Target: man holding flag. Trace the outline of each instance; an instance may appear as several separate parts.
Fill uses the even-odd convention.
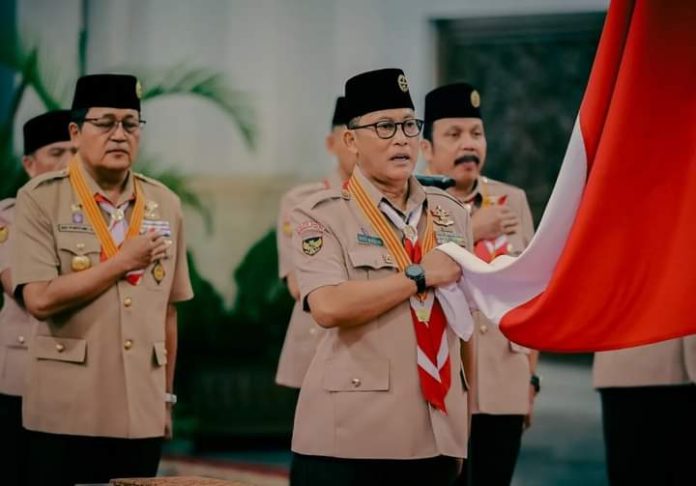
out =
[[[179,199],[162,184],[131,171],[138,153],[141,132],[140,99],[143,91],[134,76],[105,74],[85,76],[78,80],[72,106],[71,140],[79,150],[66,169],[35,178],[20,190],[17,201],[12,266],[13,293],[40,322],[30,348],[27,388],[23,404],[23,425],[31,431],[29,484],[71,485],[77,483],[106,483],[112,478],[154,476],[157,472],[163,437],[171,435],[171,407],[176,401],[172,392],[177,339],[175,303],[192,297],[186,260]]]
[[[524,191],[516,187],[482,176],[481,172],[486,159],[487,144],[481,110],[481,97],[478,91],[468,83],[454,83],[431,90],[425,97],[424,135],[421,145],[430,173],[451,176],[457,184],[447,191],[464,203],[471,212],[476,255],[488,263],[500,255],[519,255],[533,238],[533,226],[530,209]],[[530,425],[535,395],[539,390],[539,379],[535,374],[538,353],[507,340],[496,326],[483,315],[475,312],[476,329],[473,335],[474,367],[470,381],[472,424],[469,459],[462,474],[461,484],[482,485],[505,485],[511,482],[521,443],[523,428]]]
[[[422,187],[412,175],[417,158],[422,122],[415,117],[407,79],[399,68],[365,72],[346,81],[345,89],[350,121],[344,140],[358,161],[351,177],[342,188],[323,191],[306,199],[292,212],[296,269],[302,302],[320,325],[327,328],[305,377],[297,406],[292,447],[295,454],[291,472],[292,486],[325,484],[375,486],[384,484],[450,486],[456,478],[462,458],[466,457],[468,433],[466,381],[462,371],[461,339],[470,337],[433,289],[459,280],[459,266],[440,252],[431,251],[438,242],[449,241],[472,250],[468,213],[458,201],[440,189]]]

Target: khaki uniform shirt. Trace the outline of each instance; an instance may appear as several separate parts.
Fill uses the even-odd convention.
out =
[[[475,360],[474,378],[471,383],[472,391],[472,413],[501,414],[527,414],[529,410],[530,368],[529,361],[529,349],[518,345],[508,340],[499,329],[477,310],[474,314],[475,330],[473,337]],[[473,202],[468,205],[473,215],[486,197],[508,196],[505,204],[517,215],[521,223],[521,231],[508,236],[508,253],[513,256],[518,255],[525,249],[532,239],[534,231],[531,213],[524,191],[519,188],[481,176],[469,200]]]
[[[303,309],[300,301],[296,301],[293,309],[280,356],[275,380],[277,384],[294,388],[300,388],[307,369],[313,357],[318,342],[324,329],[317,325],[310,314]],[[296,187],[287,192],[281,200],[279,216],[277,226],[277,241],[279,264],[279,277],[284,280],[293,271],[292,258],[293,249],[292,242],[293,227],[290,218],[291,210],[308,197],[329,188],[341,188],[342,181],[339,173],[335,172],[323,181],[305,184]]]
[[[182,229],[182,214],[179,199],[161,183],[131,172],[120,204],[132,196],[134,177],[138,179],[146,204],[144,224],[168,224],[171,230],[168,258],[161,261],[166,274],[158,283],[152,264],[146,269],[139,284],[135,286],[123,279],[88,304],[72,309],[40,323],[30,349],[27,390],[23,403],[23,423],[26,428],[47,433],[124,438],[142,438],[163,436],[165,423],[165,367],[167,360],[165,345],[165,323],[168,304],[190,299],[192,295],[186,258],[186,249]],[[65,170],[37,177],[20,190],[17,202],[12,272],[14,288],[31,282],[48,281],[73,272],[72,261],[75,256],[87,256],[95,266],[100,262],[100,244],[85,215],[82,222],[74,216],[77,200]],[[95,182],[85,173],[92,194],[102,192]],[[130,204],[125,217],[130,218],[134,204]]]
[[[292,450],[302,454],[349,458],[410,459],[438,456],[466,457],[468,435],[467,394],[461,373],[460,342],[451,330],[447,330],[452,372],[452,384],[446,398],[447,415],[429,406],[422,395],[417,368],[416,341],[408,300],[370,322],[353,328],[334,328],[327,330],[320,341],[301,388],[296,412]],[[355,200],[343,194],[340,189],[330,189],[310,197],[292,212],[297,273],[303,302],[311,292],[321,287],[337,285],[347,281],[380,280],[398,271],[392,258],[360,210]],[[435,226],[439,240],[457,241],[471,249],[469,215],[456,200],[443,191],[422,187],[411,177],[407,212],[426,202],[430,211],[439,206],[448,212],[455,224],[446,228]],[[374,204],[379,204],[383,197],[356,167],[355,172]],[[419,226],[421,237],[427,219],[422,216]]]
[[[28,360],[28,344],[38,322],[18,304],[14,297],[5,293],[2,310],[0,310],[0,393],[8,395],[20,396],[24,393]],[[7,199],[0,202],[0,274],[9,269],[11,260],[11,246],[14,239],[14,230],[12,226],[14,213],[15,199]]]
[[[593,371],[593,383],[596,388],[625,387],[636,387],[691,384],[696,383],[696,335],[690,336],[622,350],[595,353]]]

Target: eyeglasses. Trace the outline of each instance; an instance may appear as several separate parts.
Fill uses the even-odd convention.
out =
[[[129,134],[133,134],[140,131],[142,127],[146,124],[146,120],[139,120],[128,118],[122,120],[118,120],[114,118],[106,117],[101,118],[84,118],[83,120],[90,123],[104,134],[113,132],[119,124],[120,124],[124,131]]]
[[[371,124],[356,126],[349,126],[350,129],[356,129],[373,128],[378,137],[382,139],[389,139],[395,136],[396,133],[399,126],[401,126],[404,135],[408,137],[415,137],[420,134],[424,123],[423,120],[414,119],[410,119],[402,122],[386,121],[381,121]]]

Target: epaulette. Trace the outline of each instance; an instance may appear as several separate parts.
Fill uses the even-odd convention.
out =
[[[449,193],[442,189],[431,186],[424,186],[423,188],[428,196],[443,197],[448,199],[454,202],[458,205],[464,207],[463,203],[455,197]]]
[[[63,179],[68,177],[68,169],[63,169],[58,171],[53,171],[42,174],[31,179],[24,187],[28,190],[33,190],[37,188],[42,185],[52,181]]]
[[[146,182],[157,186],[163,188],[168,189],[166,185],[165,185],[161,182],[155,179],[140,173],[133,172],[133,175],[138,179],[144,182]]]
[[[344,191],[340,188],[328,188],[330,189],[325,189],[308,196],[299,206],[305,209],[314,209],[320,205],[332,200],[341,199],[345,198]]]

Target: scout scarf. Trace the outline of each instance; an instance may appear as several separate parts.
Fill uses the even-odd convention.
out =
[[[485,262],[489,263],[498,256],[509,254],[509,241],[506,234],[502,234],[496,238],[491,240],[484,239],[477,241],[474,246],[474,253]],[[507,199],[507,195],[499,196],[491,196],[487,194],[487,188],[486,184],[483,180],[479,179],[479,184],[481,184],[481,191],[482,197],[480,206],[485,207],[495,205],[504,205]],[[465,203],[473,205],[473,198]]]
[[[108,259],[116,255],[119,247],[123,240],[133,238],[139,234],[144,216],[144,202],[138,181],[134,179],[134,186],[135,198],[134,207],[125,238],[117,242],[107,226],[97,203],[97,199],[92,195],[82,172],[79,156],[75,156],[69,164],[68,169],[69,179],[73,189],[100,243],[102,250],[102,260]],[[139,282],[142,272],[131,272],[126,278],[131,284],[135,285]],[[120,224],[124,217],[114,219],[114,212],[109,211],[112,215],[112,228]],[[125,211],[121,208],[114,208],[114,211],[121,214]],[[99,197],[99,203],[103,204],[105,199]]]
[[[428,403],[446,414],[445,399],[451,384],[451,369],[446,329],[448,324],[442,308],[432,289],[410,299],[410,309],[417,342],[417,364],[422,394]],[[353,175],[346,184],[346,188],[354,198],[363,214],[380,237],[401,271],[411,264],[420,262],[422,256],[434,248],[436,244],[432,215],[426,212],[426,225],[423,242],[419,242],[416,228],[423,210],[422,206],[411,214],[408,224],[387,204],[381,204],[379,209],[373,204],[358,179]],[[404,233],[404,245],[390,226],[385,215]]]

